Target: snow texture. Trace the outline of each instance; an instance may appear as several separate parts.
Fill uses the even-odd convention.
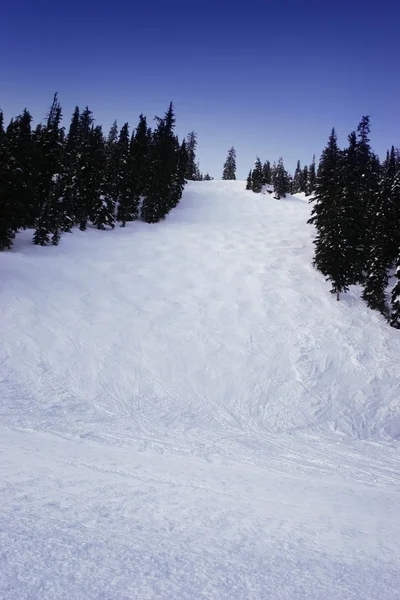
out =
[[[126,600],[130,599],[297,600],[397,600],[400,596],[400,366],[400,335],[359,299],[361,289],[354,287],[338,303],[329,292],[329,285],[312,266],[312,227],[305,225],[311,211],[306,198],[289,196],[280,200],[244,191],[245,182],[190,182],[180,204],[162,224],[135,223],[117,231],[75,231],[55,247],[32,247],[30,231],[18,235],[13,252],[0,254],[2,314],[0,320],[0,599],[5,600]]]

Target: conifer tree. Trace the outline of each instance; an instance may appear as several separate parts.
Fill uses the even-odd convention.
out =
[[[55,94],[48,115],[46,125],[37,127],[35,134],[36,175],[35,180],[35,204],[36,214],[31,215],[30,220],[34,220],[35,232],[33,238],[34,244],[45,245],[51,242],[54,246],[58,244],[63,226],[64,217],[63,212],[63,167],[64,133],[61,127],[62,112],[57,94]]]
[[[259,157],[257,157],[252,174],[252,184],[251,189],[256,193],[260,193],[263,185],[263,178],[262,165]]]
[[[387,317],[387,307],[385,301],[385,295],[388,282],[388,270],[395,258],[399,247],[393,244],[393,237],[396,233],[396,222],[393,226],[396,213],[395,203],[392,194],[396,171],[394,148],[392,148],[392,152],[387,154],[382,170],[377,192],[377,197],[374,207],[374,227],[371,231],[371,237],[368,257],[366,265],[366,279],[362,297],[367,303],[370,308],[378,310]]]
[[[308,169],[307,193],[307,195],[312,195],[315,189],[316,181],[316,170],[315,155],[313,155],[313,158],[311,163]]]
[[[85,231],[93,208],[92,204],[93,198],[91,187],[93,174],[92,150],[93,120],[92,111],[86,106],[80,115],[79,120],[79,131],[76,161],[76,170],[74,174],[76,185],[77,194],[75,200],[75,213],[76,221],[81,231]]]
[[[135,220],[138,216],[138,203],[133,200],[130,182],[130,158],[129,147],[130,143],[129,134],[129,126],[126,122],[121,129],[118,142],[118,170],[117,219],[120,223],[121,227],[125,227],[127,222]]]
[[[225,180],[236,180],[236,152],[234,147],[230,147],[227,158],[224,164],[222,179]]]
[[[282,157],[280,157],[277,164],[276,169],[274,181],[274,191],[276,199],[285,198],[286,194],[290,191],[290,180],[287,172],[285,169]]]
[[[246,185],[246,190],[252,190],[253,183],[252,178],[252,170],[250,170],[247,178]]]
[[[168,110],[163,118],[156,118],[158,124],[153,136],[151,163],[151,172],[150,181],[143,200],[141,213],[143,220],[149,223],[154,223],[164,219],[174,205],[175,204],[174,195],[179,146],[177,139],[173,132],[175,124],[175,116],[172,102]]]
[[[308,195],[308,167],[306,164],[303,169],[301,174],[300,185],[300,192],[302,192]]]
[[[65,232],[71,231],[72,226],[78,222],[77,211],[79,192],[79,155],[81,143],[80,142],[80,108],[76,106],[72,116],[65,144],[65,149],[63,161],[64,218],[63,216],[62,230]]]
[[[187,135],[186,145],[188,157],[186,174],[185,175],[187,180],[199,180],[199,170],[196,161],[197,134],[193,131]]]
[[[263,164],[262,168],[263,180],[263,184],[266,185],[266,184],[271,185],[272,183],[271,165],[269,161],[268,160]]]
[[[390,322],[391,326],[400,329],[400,252],[397,259],[395,278],[396,282],[392,290],[391,297],[391,309]]]
[[[32,118],[29,112],[25,109],[21,115],[11,121],[2,137],[2,142],[0,146],[0,250],[11,249],[17,230],[28,227],[28,216],[34,207],[34,157],[31,124]]]
[[[370,244],[374,227],[375,215],[375,203],[377,195],[380,167],[378,159],[371,149],[369,137],[370,133],[370,121],[369,116],[363,116],[357,128],[357,165],[358,187],[358,201],[361,211],[361,220],[359,226],[359,231],[361,239],[360,248],[360,262],[365,265],[367,263],[370,252]]]
[[[312,200],[314,204],[308,223],[315,225],[317,234],[314,242],[315,246],[314,265],[326,278],[332,282],[332,290],[338,301],[341,293],[348,290],[352,274],[348,272],[345,254],[346,246],[343,236],[341,219],[342,215],[343,165],[342,155],[337,145],[337,137],[333,128],[327,145],[322,154],[318,170],[315,194]]]
[[[104,154],[105,160],[104,171],[103,190],[102,205],[92,223],[98,228],[103,229],[107,227],[114,228],[115,224],[116,200],[118,196],[118,183],[119,179],[118,174],[119,163],[118,152],[118,138],[119,134],[117,121],[114,121],[111,127],[107,138],[104,145]]]
[[[294,194],[301,192],[303,177],[303,175],[301,167],[300,160],[298,160],[297,163],[293,179],[292,192]]]

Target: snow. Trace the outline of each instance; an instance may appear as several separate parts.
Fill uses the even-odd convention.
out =
[[[400,455],[400,335],[359,299],[360,290],[355,287],[337,303],[327,283],[311,266],[313,229],[306,224],[311,209],[304,197],[280,199],[245,191],[245,182],[190,182],[180,204],[162,224],[135,223],[112,231],[75,231],[62,239],[59,247],[40,248],[30,245],[31,231],[18,235],[13,252],[1,254],[0,381],[0,596],[1,600],[251,599],[396,600],[400,594]]]

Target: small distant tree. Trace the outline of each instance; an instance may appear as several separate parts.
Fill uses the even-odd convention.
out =
[[[316,184],[316,170],[315,155],[313,155],[313,158],[311,163],[308,169],[307,194],[307,195],[311,195],[314,193]]]
[[[246,186],[246,190],[252,190],[252,184],[253,186],[252,179],[252,170],[250,170],[247,179]]]
[[[188,156],[185,176],[187,180],[199,180],[199,171],[198,166],[196,162],[197,134],[193,131],[187,135],[186,142],[187,156]]]
[[[231,147],[228,153],[228,155],[224,165],[222,179],[225,180],[236,180],[236,152],[234,147]]]
[[[298,159],[293,179],[292,188],[292,193],[295,194],[301,192],[302,184],[302,177],[303,179],[302,172],[300,162]]]
[[[252,185],[251,189],[256,193],[262,192],[261,191],[263,184],[263,178],[262,165],[259,157],[257,157],[252,174]]]
[[[281,156],[277,164],[275,176],[274,185],[275,197],[276,199],[285,198],[286,194],[290,192],[290,179],[288,174],[284,167],[283,160]]]
[[[263,183],[264,185],[268,184],[268,185],[272,184],[272,180],[271,165],[269,161],[268,160],[263,164],[262,168],[263,178]]]

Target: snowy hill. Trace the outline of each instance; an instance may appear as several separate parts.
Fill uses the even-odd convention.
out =
[[[399,458],[400,418],[400,335],[360,301],[360,289],[354,288],[338,303],[329,293],[329,284],[312,268],[312,227],[305,225],[311,208],[303,198],[291,197],[281,200],[244,191],[244,182],[190,182],[179,206],[159,225],[136,224],[109,232],[92,231],[64,236],[58,248],[32,247],[29,232],[19,234],[13,252],[0,254],[2,316],[0,320],[0,403],[1,427],[0,598],[83,599],[293,599],[398,598],[400,581]]]

